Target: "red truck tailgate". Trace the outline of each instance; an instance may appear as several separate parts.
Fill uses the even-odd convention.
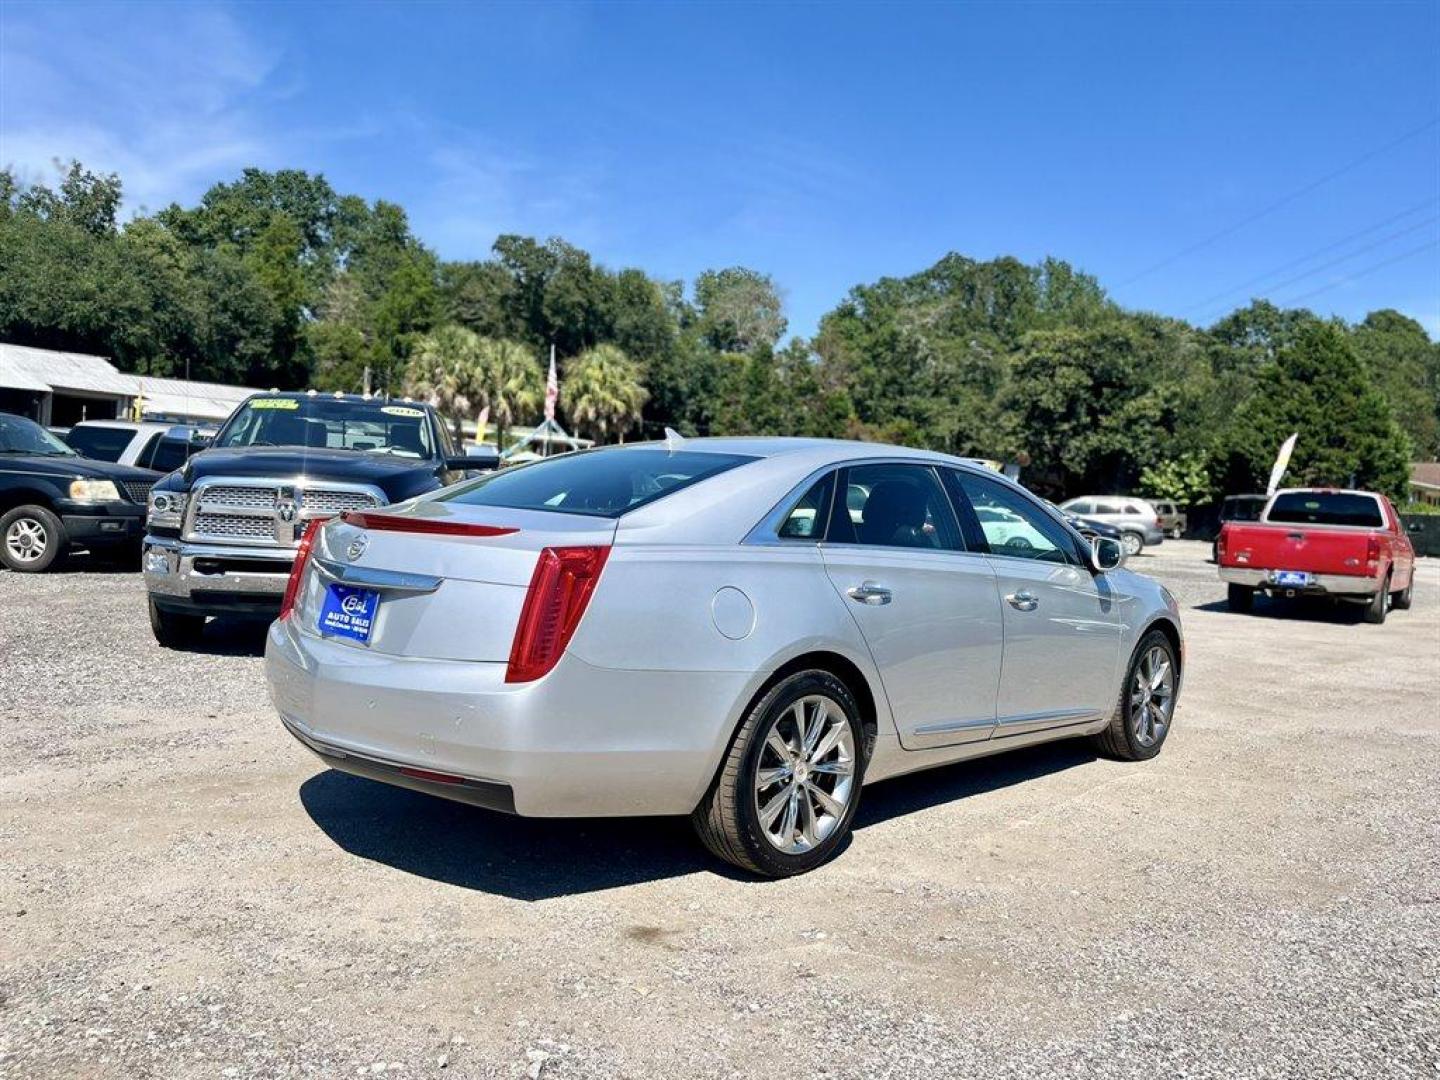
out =
[[[1273,570],[1291,570],[1322,574],[1368,576],[1373,572],[1367,563],[1371,551],[1371,530],[1355,528],[1326,528],[1309,525],[1230,523],[1224,527],[1220,562],[1221,566]]]

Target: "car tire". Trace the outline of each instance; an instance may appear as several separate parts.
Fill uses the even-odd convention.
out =
[[[199,642],[206,618],[202,615],[198,615],[165,611],[156,605],[154,599],[148,601],[150,622],[155,639],[162,647],[173,649],[188,649]]]
[[[1133,557],[1139,554],[1144,546],[1144,539],[1142,535],[1135,532],[1127,531],[1122,533],[1121,546],[1127,558]]]
[[[793,876],[818,867],[836,854],[848,837],[859,800],[866,746],[858,705],[849,688],[833,674],[822,670],[807,670],[790,675],[769,689],[749,708],[706,795],[691,815],[693,827],[706,847],[719,858],[756,875],[772,878]],[[807,752],[804,743],[805,733],[814,733]]]
[[[1375,625],[1384,624],[1390,607],[1390,589],[1391,579],[1388,573],[1380,588],[1373,596],[1365,608],[1363,618],[1364,622]]]
[[[1237,613],[1247,613],[1253,610],[1255,589],[1247,586],[1235,584],[1229,584],[1227,590],[1227,602],[1230,611]]]
[[[1412,607],[1413,597],[1414,573],[1412,569],[1410,581],[1405,589],[1391,594],[1391,609],[1396,610],[1408,610]]]
[[[1093,738],[1096,747],[1105,756],[1124,761],[1148,760],[1159,753],[1173,725],[1173,714],[1179,682],[1179,668],[1174,646],[1166,634],[1156,628],[1145,634],[1137,645],[1128,664],[1115,711],[1108,726]]]
[[[63,564],[69,543],[62,521],[51,511],[39,505],[21,505],[0,516],[0,561],[11,570],[24,573],[38,573],[57,568]]]

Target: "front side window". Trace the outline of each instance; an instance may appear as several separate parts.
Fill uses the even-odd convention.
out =
[[[842,475],[847,497],[834,499],[826,541],[830,543],[956,551],[965,550],[947,497],[932,468],[925,466],[890,464],[850,466]]]
[[[1266,520],[1277,523],[1384,528],[1385,520],[1378,501],[1374,496],[1339,492],[1290,492],[1276,495]]]
[[[72,428],[67,437],[70,446],[81,455],[89,458],[116,463],[134,438],[134,432],[130,429],[83,425]]]
[[[1083,515],[1093,513],[1093,505],[1089,500],[1072,500],[1064,504],[1062,509],[1076,515]]]
[[[800,539],[818,541],[823,538],[826,515],[829,511],[831,494],[836,476],[833,471],[815,483],[788,513],[778,529],[778,535],[783,539]]]
[[[1060,563],[1074,562],[1074,546],[1069,534],[1062,526],[1023,495],[1003,484],[980,475],[951,470],[946,479],[959,490],[957,494],[972,510],[988,553],[994,555]]]
[[[471,505],[569,513],[613,518],[754,459],[748,456],[691,451],[671,452],[663,447],[644,447],[588,451],[557,456],[527,465],[506,468],[474,482],[461,485],[438,497],[442,501]]]

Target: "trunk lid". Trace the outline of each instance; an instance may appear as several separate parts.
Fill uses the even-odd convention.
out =
[[[333,582],[378,591],[379,603],[367,643],[335,639],[372,653],[415,658],[507,662],[524,602],[541,551],[547,547],[608,546],[614,539],[615,522],[607,518],[424,501],[396,511],[394,507],[336,520],[322,530],[297,613],[303,631],[316,634],[327,587]]]

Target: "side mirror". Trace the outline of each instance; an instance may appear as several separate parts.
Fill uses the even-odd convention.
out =
[[[1102,573],[1120,567],[1123,563],[1125,558],[1123,549],[1118,541],[1107,537],[1095,537],[1091,545],[1091,562],[1095,570]]]

